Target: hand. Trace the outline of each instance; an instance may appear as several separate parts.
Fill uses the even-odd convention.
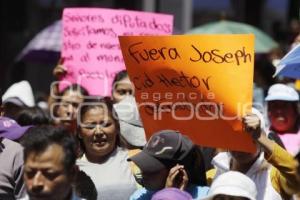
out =
[[[59,63],[57,65],[53,70],[53,74],[56,79],[61,80],[63,76],[65,76],[67,72],[67,70],[63,65],[64,60],[62,57],[59,61]]]
[[[188,183],[189,179],[185,169],[184,170],[184,166],[182,165],[177,164],[177,165],[170,169],[169,174],[166,181],[165,187],[175,187],[181,189],[179,190],[184,190],[186,187]]]
[[[249,133],[254,140],[258,140],[260,138],[261,134],[260,120],[258,116],[255,114],[248,114],[244,117],[243,118],[243,122],[244,130]]]

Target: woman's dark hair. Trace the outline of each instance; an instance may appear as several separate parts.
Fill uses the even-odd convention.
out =
[[[30,108],[26,108],[19,112],[16,120],[21,126],[32,125],[49,125],[50,123],[50,119],[49,117],[41,108],[37,107],[32,107]]]
[[[63,96],[66,92],[71,91],[79,91],[79,93],[83,96],[88,96],[89,94],[87,90],[82,86],[78,84],[74,83],[75,84],[72,84],[65,88],[60,92],[59,93],[58,95],[61,96]]]
[[[114,86],[116,82],[120,81],[125,78],[128,77],[128,74],[126,70],[123,70],[119,72],[115,75],[112,85]]]
[[[75,178],[75,182],[74,185],[75,191],[78,196],[78,197],[89,200],[97,200],[98,193],[94,183],[90,177],[85,172],[80,170],[77,174]]]
[[[207,185],[206,178],[205,162],[203,156],[201,149],[199,147],[195,145],[185,158],[179,164],[185,165],[184,166],[189,178],[189,183],[192,184],[198,185],[205,186]]]
[[[74,139],[68,131],[62,127],[48,126],[37,126],[31,128],[27,131],[22,139],[21,143],[24,147],[24,160],[26,161],[30,153],[41,153],[45,151],[50,145],[55,144],[59,145],[63,148],[64,156],[63,162],[66,172],[70,171],[75,164],[76,158],[76,144]]]
[[[89,96],[89,94],[87,90],[85,88],[78,84],[73,84],[71,85],[70,85],[62,90],[62,91],[58,93],[59,98],[56,99],[56,103],[60,104],[59,103],[61,102],[62,98],[67,92],[72,91],[77,91],[84,97]],[[59,106],[54,106],[53,114],[56,116],[58,116],[58,110]]]
[[[94,108],[100,108],[98,107],[105,109],[110,116],[111,114],[111,117],[114,121],[116,125],[117,135],[116,145],[121,147],[125,146],[124,143],[124,139],[121,137],[120,132],[120,127],[118,119],[117,114],[113,107],[113,103],[110,97],[103,97],[95,98],[97,97],[94,98],[85,100],[79,108],[78,111],[78,116],[77,123],[79,133],[80,131],[80,126],[82,123],[84,115],[90,110]],[[84,145],[82,141],[79,137],[80,145],[83,151],[85,150]]]
[[[203,186],[207,186],[206,175],[205,161],[202,153],[201,148],[196,145],[194,145],[190,151],[187,154],[184,159],[180,161],[178,160],[160,160],[169,170],[178,164],[183,165],[186,171],[189,178],[189,184],[191,184]]]

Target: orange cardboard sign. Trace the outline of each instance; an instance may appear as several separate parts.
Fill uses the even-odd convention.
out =
[[[254,58],[254,35],[249,33],[244,35],[188,35],[166,36],[123,36],[119,37],[124,60],[131,80],[135,87],[135,94],[143,124],[148,138],[157,131],[165,129],[179,130],[183,134],[187,135],[196,143],[200,145],[223,148],[234,150],[253,152],[255,148],[250,136],[242,130],[241,117],[251,110],[252,102]]]

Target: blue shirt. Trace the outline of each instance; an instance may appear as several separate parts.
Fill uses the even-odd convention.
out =
[[[207,196],[207,195],[209,188],[210,187],[202,186],[190,185],[186,190],[195,200],[203,197]],[[144,188],[142,188],[137,190],[130,196],[130,200],[151,200],[152,196],[158,191],[151,191]]]

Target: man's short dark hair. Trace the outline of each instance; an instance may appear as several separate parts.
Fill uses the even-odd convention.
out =
[[[47,149],[50,145],[55,144],[59,145],[63,148],[64,156],[64,167],[67,171],[71,169],[75,164],[76,160],[76,144],[74,139],[71,135],[65,128],[61,127],[57,127],[48,125],[49,126],[38,126],[30,128],[25,134],[23,139],[21,143],[23,144],[24,148],[24,160],[26,161],[30,153],[34,152],[37,153],[41,153]]]

